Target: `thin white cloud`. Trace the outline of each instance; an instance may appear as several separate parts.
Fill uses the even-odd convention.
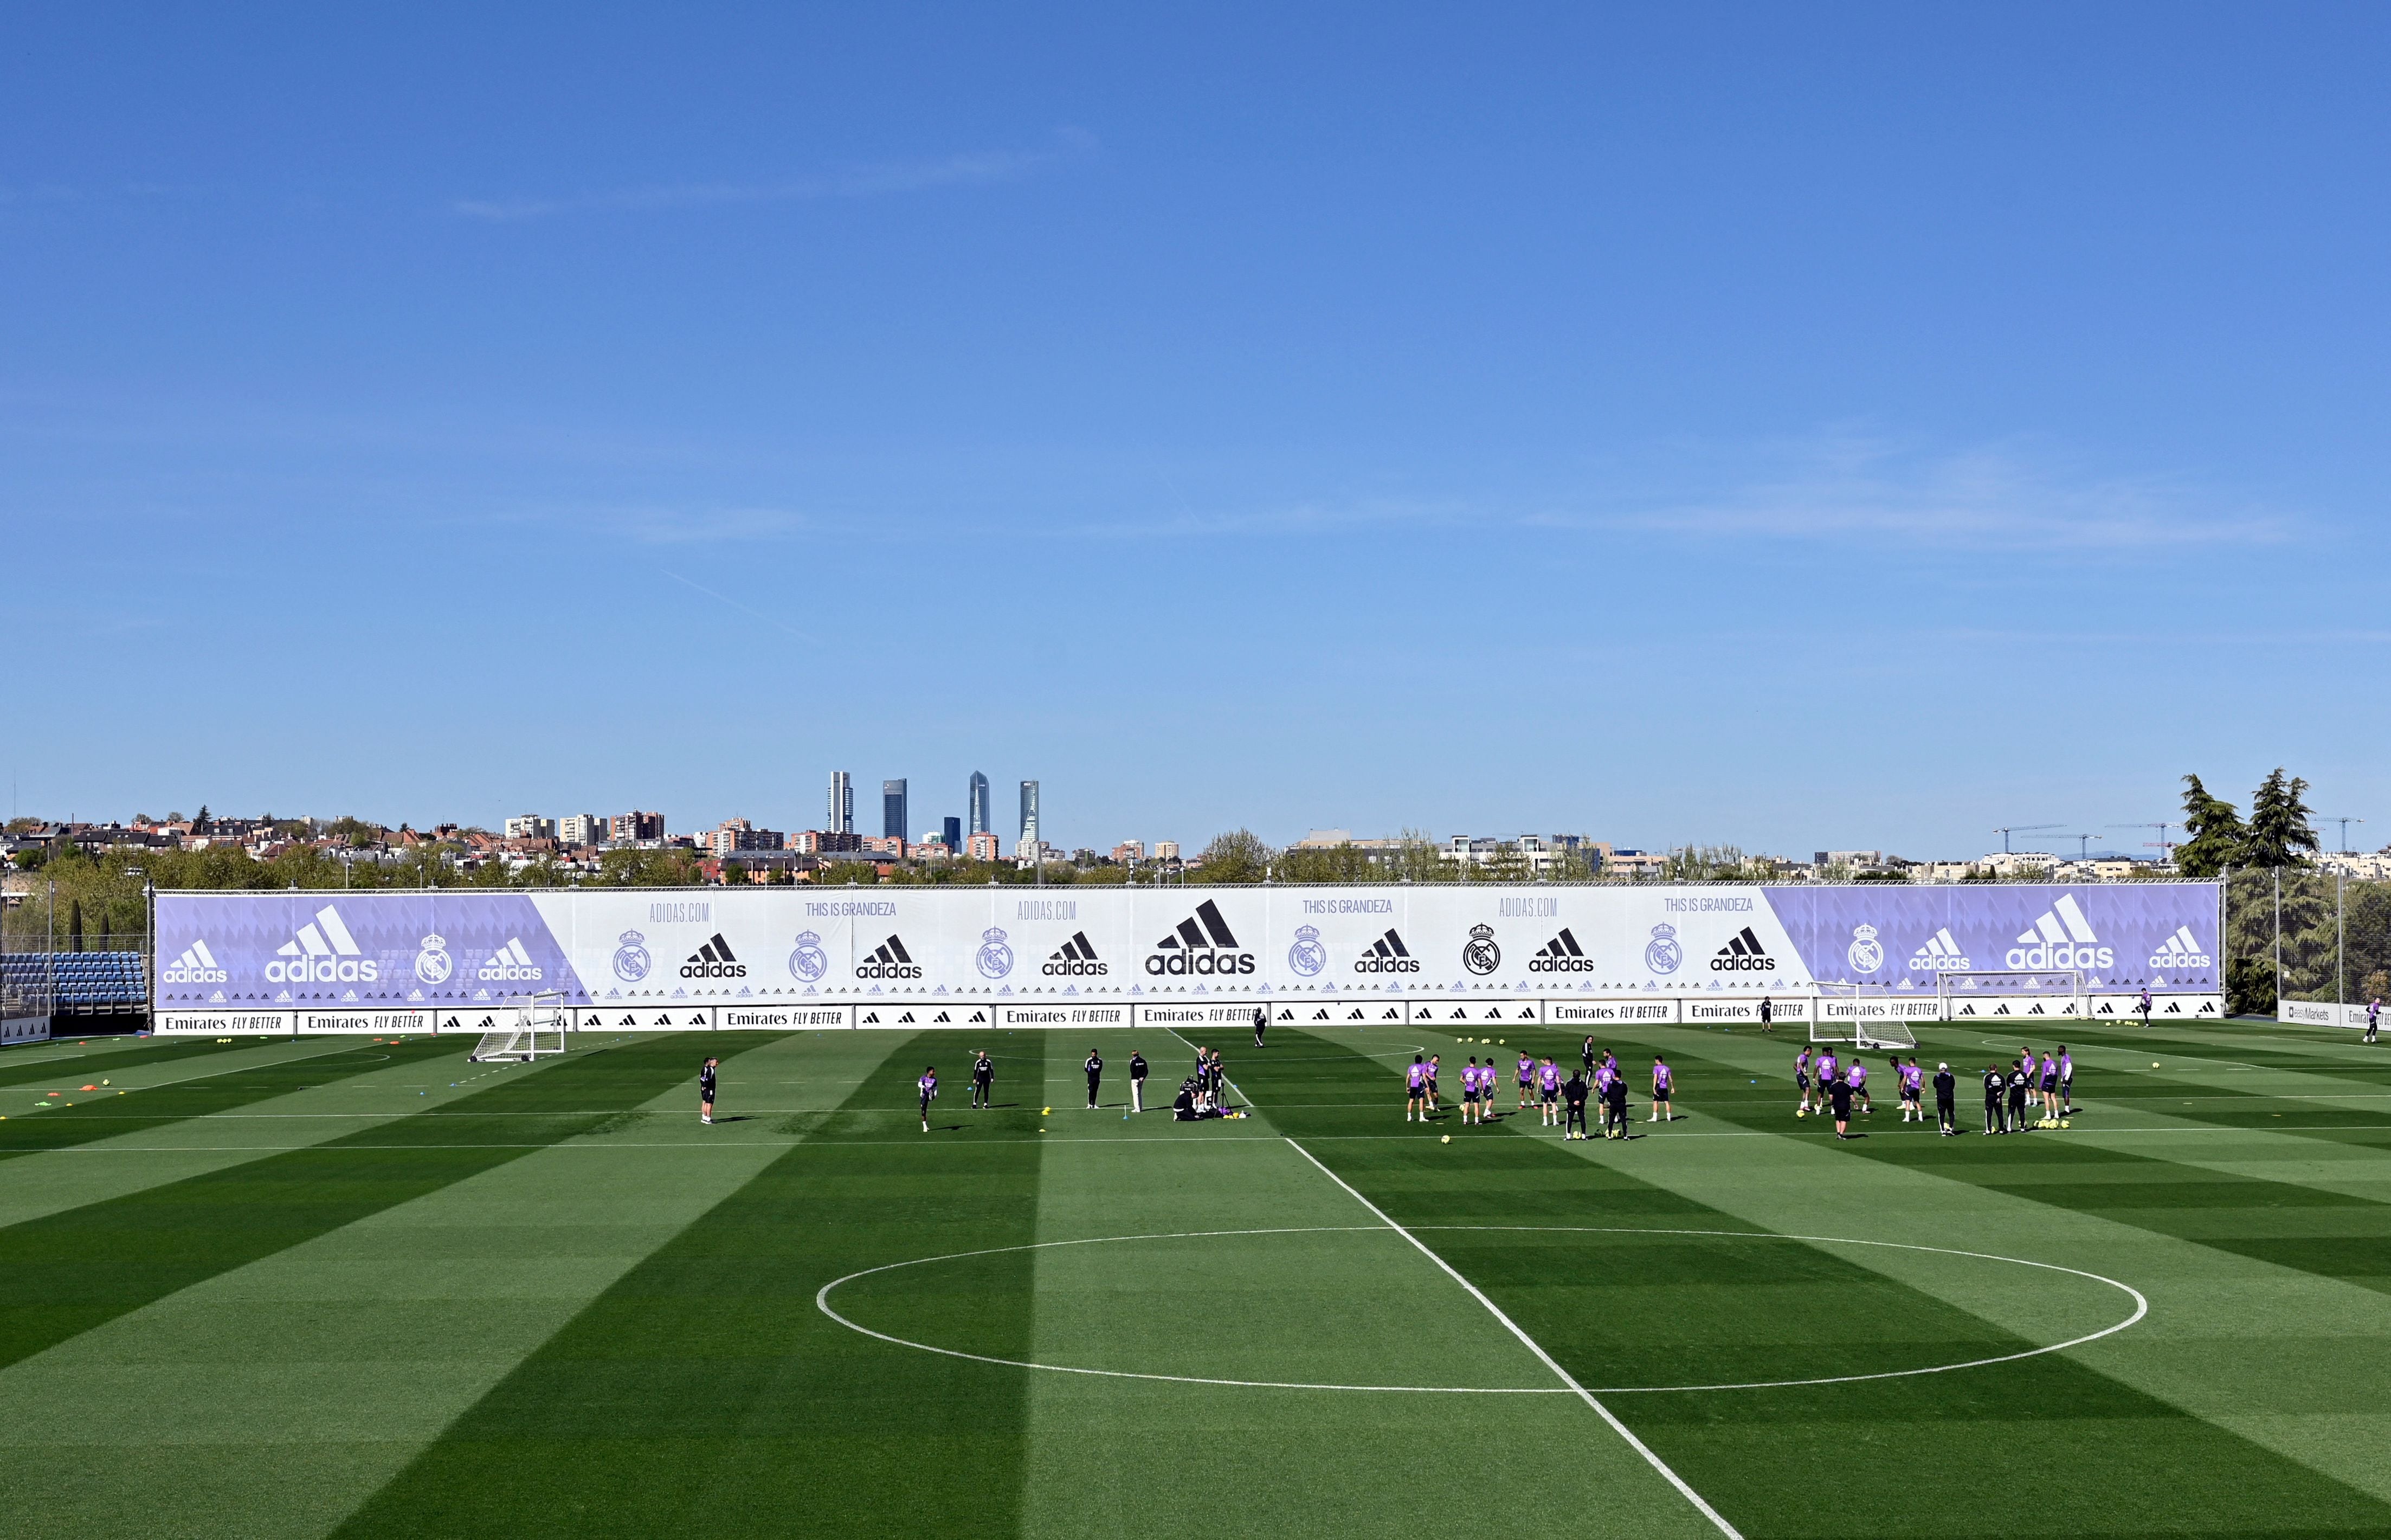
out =
[[[2169,477],[2087,477],[2011,445],[1933,456],[1880,441],[1829,434],[1785,457],[1792,461],[1719,495],[1649,500],[1641,507],[1598,513],[1540,513],[1532,522],[1565,526],[1623,528],[1691,536],[1744,537],[1822,543],[1867,540],[1905,547],[2102,550],[2278,543],[2294,537],[2302,521]]]
[[[640,544],[655,546],[693,546],[776,540],[796,533],[808,523],[803,514],[770,508],[712,511],[643,510],[611,516],[621,534]]]
[[[765,182],[690,183],[626,188],[575,195],[459,200],[450,206],[458,215],[493,222],[522,221],[577,213],[641,213],[837,199],[858,199],[1009,181],[1039,174],[1094,152],[1094,137],[1078,129],[1060,132],[1048,149],[1029,150],[1002,149],[963,153],[932,160],[860,164],[826,174]]]

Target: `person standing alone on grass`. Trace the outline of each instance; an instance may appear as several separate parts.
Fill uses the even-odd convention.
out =
[[[1850,1081],[1839,1078],[1831,1085],[1829,1092],[1838,1141],[1849,1138],[1848,1126],[1851,1115],[1853,1095],[1855,1088]]]
[[[1956,1136],[1956,1079],[1946,1062],[1940,1062],[1932,1082],[1937,1103],[1938,1135]]]
[[[1997,1066],[1988,1065],[1984,1073],[1984,1127],[1982,1132],[1988,1136],[2007,1132],[2002,1114],[2002,1104],[2006,1078]]]
[[[1264,1034],[1268,1022],[1267,1008],[1257,1007],[1253,1016],[1254,1037],[1254,1045],[1258,1050],[1264,1046]]]
[[[1083,1065],[1083,1069],[1086,1075],[1088,1094],[1087,1109],[1093,1110],[1098,1106],[1099,1089],[1104,1062],[1096,1051],[1092,1049]]]
[[[2137,1006],[2142,1028],[2147,1029],[2150,1025],[2150,1020],[2152,1004],[2152,995],[2146,985],[2139,992]]]
[[[1762,1032],[1766,1033],[1773,1033],[1773,1004],[1769,997],[1764,995],[1759,1003],[1758,1013]]]
[[[919,1094],[922,1132],[928,1133],[927,1111],[937,1094],[937,1079],[934,1066],[929,1066],[917,1081],[917,1090]]]
[[[1405,1119],[1407,1123],[1413,1121],[1415,1113],[1420,1121],[1428,1121],[1426,1095],[1427,1068],[1424,1058],[1416,1054],[1406,1072],[1407,1099]]]
[[[1148,1075],[1148,1065],[1140,1053],[1133,1050],[1128,1068],[1131,1088],[1131,1105],[1132,1112],[1142,1112],[1142,1097],[1143,1086]]]
[[[1661,1055],[1656,1055],[1652,1073],[1652,1113],[1648,1120],[1657,1121],[1661,1120],[1674,1121],[1673,1089],[1673,1073]]]
[[[2382,1001],[2379,996],[2372,1000],[2367,1010],[2366,1026],[2362,1040],[2364,1043],[2372,1044],[2376,1043]]]
[[[718,1058],[709,1057],[703,1062],[700,1074],[701,1104],[701,1119],[703,1124],[711,1125],[714,1121],[713,1112],[717,1082]]]
[[[992,1106],[992,1085],[993,1067],[991,1058],[985,1049],[976,1050],[971,1076],[971,1106],[975,1109],[982,1109]]]

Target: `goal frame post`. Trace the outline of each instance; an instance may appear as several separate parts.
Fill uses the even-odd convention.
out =
[[[2066,1017],[2087,1018],[2090,1015],[2089,989],[2083,969],[2005,970],[1953,970],[1937,973],[1937,1018],[1946,1022],[1959,1019],[1954,1013],[1955,1004],[1962,1000],[2064,1002]]]

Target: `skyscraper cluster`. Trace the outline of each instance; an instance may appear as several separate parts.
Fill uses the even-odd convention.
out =
[[[994,834],[989,780],[983,772],[973,771],[966,785],[967,811],[963,817],[945,816],[940,821],[940,838],[950,851],[962,851],[967,836]],[[898,778],[883,780],[883,837],[911,840],[909,780]],[[825,831],[844,835],[854,834],[854,794],[850,772],[841,770],[831,772]],[[1034,848],[1040,839],[1040,783],[1034,779],[1019,782],[1019,815],[1015,832],[1016,848]]]

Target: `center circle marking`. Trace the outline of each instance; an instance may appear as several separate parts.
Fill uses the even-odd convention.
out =
[[[1366,1392],[1498,1395],[1576,1395],[1579,1391],[1570,1386],[1536,1387],[1426,1386],[1276,1381],[1152,1373],[1041,1363],[965,1352],[906,1339],[866,1326],[839,1313],[829,1301],[834,1290],[859,1279],[911,1267],[1049,1249],[1148,1241],[1338,1233],[1398,1233],[1382,1225],[1286,1227],[1118,1236],[999,1247],[908,1260],[857,1271],[824,1284],[816,1294],[820,1312],[846,1328],[894,1345],[967,1361],[1047,1372],[1105,1378],[1245,1388]],[[1542,1225],[1416,1225],[1412,1232],[1503,1232],[1698,1236],[1875,1248],[1929,1253],[2025,1267],[2082,1278],[2118,1290],[2134,1301],[2129,1315],[2107,1326],[2066,1340],[2005,1354],[1906,1369],[1828,1377],[1666,1386],[1588,1386],[1585,1392],[1597,1396],[1764,1390],[1852,1383],[1947,1373],[2020,1361],[2087,1344],[2134,1326],[2149,1314],[2149,1301],[2139,1290],[2114,1278],[2063,1265],[1958,1249],[1906,1243],[1761,1232],[1612,1226]]]

